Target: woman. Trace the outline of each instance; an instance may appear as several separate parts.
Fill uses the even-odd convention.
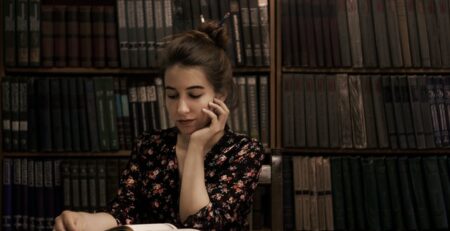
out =
[[[233,92],[232,67],[225,51],[227,41],[226,30],[217,22],[202,23],[199,29],[186,32],[175,36],[164,49],[162,61],[166,95],[165,100],[170,119],[175,122],[175,127],[142,135],[133,149],[128,166],[122,174],[117,197],[110,203],[106,212],[92,214],[83,212],[64,211],[55,221],[55,230],[104,230],[121,224],[144,223],[171,223],[181,228],[187,227],[205,230],[237,230],[248,229],[246,219],[251,207],[252,197],[256,187],[262,160],[264,156],[262,145],[257,141],[231,131],[226,124],[230,110],[227,105],[234,106],[236,99]]]

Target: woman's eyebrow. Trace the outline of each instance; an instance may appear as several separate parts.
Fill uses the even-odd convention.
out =
[[[193,85],[195,86],[191,86],[187,88],[188,90],[195,89],[204,89],[204,87],[200,85]]]

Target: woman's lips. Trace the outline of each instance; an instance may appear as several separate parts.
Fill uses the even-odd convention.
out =
[[[194,122],[194,119],[188,119],[184,120],[177,120],[178,124],[184,126],[190,125],[190,124]]]

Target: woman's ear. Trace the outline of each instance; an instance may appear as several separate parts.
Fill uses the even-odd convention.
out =
[[[217,98],[221,100],[221,101],[225,101],[227,97],[227,94],[225,93],[216,93],[215,96],[215,98]]]

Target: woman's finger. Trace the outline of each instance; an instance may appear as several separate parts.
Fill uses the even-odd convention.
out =
[[[225,112],[229,113],[230,112],[226,104],[221,100],[217,98],[214,98],[213,101],[221,106]]]

